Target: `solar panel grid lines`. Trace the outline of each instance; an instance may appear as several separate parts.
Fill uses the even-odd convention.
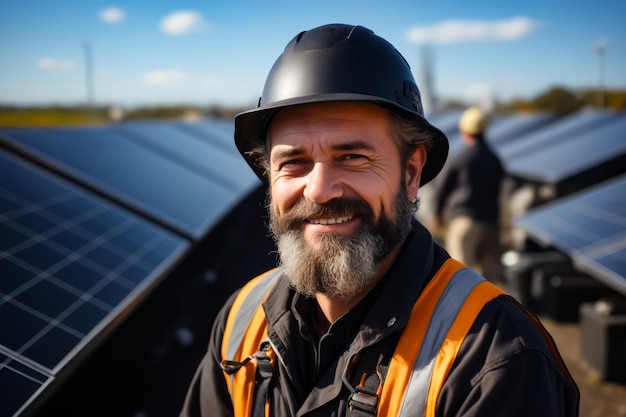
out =
[[[568,253],[585,250],[590,247],[601,245],[605,241],[613,239],[626,231],[626,188],[620,181],[610,182],[599,189],[585,190],[549,203],[532,210],[517,222],[520,226],[530,228],[536,236],[546,243],[551,244]]]
[[[13,415],[31,404],[57,379],[57,375],[95,340],[108,331],[128,307],[142,298],[189,247],[188,241],[154,225],[149,222],[63,180],[49,175],[27,162],[0,150],[0,392],[11,392],[10,401],[0,401],[0,415]]]
[[[217,165],[226,163],[230,157],[221,157],[207,145],[182,132],[170,134],[170,141],[154,134],[144,133],[154,128],[139,129],[152,145],[147,148],[121,133],[123,128],[100,127],[100,128],[31,130],[12,130],[0,135],[0,142],[90,189],[143,216],[147,217],[178,234],[194,239],[199,239],[248,191],[252,190],[259,182],[247,169],[221,169],[237,183],[224,183],[222,175],[201,174],[198,167],[209,164]],[[154,150],[160,142],[161,148],[178,149],[175,153]],[[192,161],[196,169],[190,169],[191,164],[183,161]],[[177,131],[167,127],[170,133]]]
[[[96,250],[105,250],[108,241],[101,239],[96,239],[88,243],[81,252],[67,253],[68,256],[44,270],[35,267],[19,257],[19,251],[14,255],[9,254],[5,259],[35,274],[32,279],[24,283],[3,297],[3,302],[9,302],[30,314],[47,322],[48,326],[40,331],[43,335],[53,327],[57,327],[80,339],[84,338],[86,334],[67,325],[64,321],[87,301],[103,310],[103,314],[110,311],[127,295],[136,287],[137,283],[133,282],[125,277],[124,273],[131,266],[138,266],[142,268],[144,276],[149,274],[154,267],[137,265],[138,261],[142,261],[142,253],[131,254],[114,268],[108,269],[89,258],[88,254]],[[69,265],[75,263],[81,264],[95,276],[100,277],[84,293],[82,289],[76,288],[57,277],[57,272]],[[20,353],[28,349],[32,343],[37,343],[37,334],[29,343],[25,343],[16,351]],[[146,254],[157,244],[159,240],[154,239],[141,249]],[[111,229],[110,236],[120,233],[125,233],[127,228]],[[51,245],[47,245],[48,240],[38,241],[47,246],[63,248],[55,242]],[[115,294],[103,295],[111,286],[115,286]],[[37,305],[41,310],[32,309],[29,305]],[[56,297],[47,297],[52,293]]]
[[[626,294],[626,174],[603,182],[593,187],[557,200],[534,209],[515,222],[516,226],[525,229],[533,238],[547,246],[551,246],[570,256],[576,266],[616,290]]]
[[[0,393],[0,415],[17,415],[34,410],[49,397],[53,387],[60,386],[94,351],[173,269],[195,243],[204,238],[234,206],[259,185],[259,181],[240,156],[232,140],[233,122],[214,124],[210,121],[199,123],[167,122],[127,123],[95,127],[3,130],[0,134]]]
[[[2,386],[3,400],[0,404],[0,415],[5,416],[18,416],[27,408],[31,398],[37,397],[38,393],[46,389],[55,380],[54,376],[38,370],[36,364],[30,363],[14,356],[10,356],[4,352],[0,345],[0,388]]]
[[[121,193],[116,189],[115,185],[107,182],[105,178],[94,176],[81,170],[61,159],[51,158],[44,152],[37,149],[28,147],[11,137],[7,136],[6,132],[0,132],[0,142],[9,145],[9,149],[16,151],[25,157],[59,175],[132,211],[180,235],[191,238],[191,234],[178,224],[162,220],[163,216],[162,212],[157,209],[151,211],[146,202],[136,195]],[[45,131],[30,129],[28,130],[19,130],[20,134],[32,135],[45,141],[46,136]],[[65,134],[78,136],[79,132],[64,128],[52,130],[53,134]],[[74,158],[78,156],[82,151],[76,152],[68,151],[68,155]],[[94,169],[103,162],[101,161],[94,165],[88,162],[82,161]],[[57,151],[63,153],[62,146],[52,146]],[[95,155],[102,154],[95,149]],[[90,153],[86,153],[91,158],[95,158]],[[94,130],[91,127],[88,131]]]

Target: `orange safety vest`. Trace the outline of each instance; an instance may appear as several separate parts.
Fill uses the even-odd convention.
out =
[[[395,416],[422,415],[431,417],[435,415],[436,401],[465,337],[480,311],[486,303],[500,295],[503,291],[457,261],[449,258],[433,277],[415,303],[408,323],[400,338],[390,362],[387,374],[375,404],[380,416]],[[281,273],[279,269],[275,269],[256,278],[245,285],[236,298],[228,316],[222,342],[222,366],[233,404],[235,417],[249,417],[253,415],[253,406],[263,408],[254,410],[255,414],[270,415],[269,397],[255,399],[255,383],[258,371],[275,362],[275,354],[267,340],[267,325],[262,304]],[[431,321],[423,319],[431,316]]]

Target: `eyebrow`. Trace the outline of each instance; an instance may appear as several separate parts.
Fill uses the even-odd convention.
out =
[[[363,150],[374,151],[375,147],[371,144],[362,140],[353,140],[355,141],[343,142],[339,143],[331,146],[331,150],[336,151],[348,151]],[[274,156],[275,158],[280,159],[288,158],[301,155],[306,153],[305,149],[301,147],[296,147],[277,152]]]
[[[286,159],[304,154],[305,152],[303,148],[291,148],[289,149],[280,151],[275,154],[271,155],[274,159],[280,159],[278,160]]]

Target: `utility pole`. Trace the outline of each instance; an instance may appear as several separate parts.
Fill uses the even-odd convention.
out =
[[[597,96],[597,106],[604,109],[605,105],[604,77],[604,56],[606,49],[606,42],[600,41],[595,44],[592,48],[592,51],[598,55],[599,63],[599,82]]]
[[[93,75],[92,54],[91,47],[90,43],[86,42],[83,45],[85,60],[85,70],[86,92],[86,107],[90,118],[93,118],[94,90],[93,85]]]

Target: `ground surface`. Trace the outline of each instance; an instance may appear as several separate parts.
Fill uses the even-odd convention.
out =
[[[580,357],[580,326],[576,324],[569,324],[557,323],[547,318],[541,317],[543,323],[553,337],[571,373],[578,385],[581,393],[580,410],[580,417],[626,417],[626,385],[601,381],[596,372]]]

